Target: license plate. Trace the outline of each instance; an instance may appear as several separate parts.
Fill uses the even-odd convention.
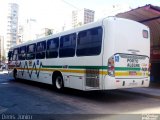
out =
[[[129,75],[133,76],[137,75],[137,72],[135,71],[131,71],[130,70]]]
[[[134,83],[129,83],[129,86],[137,86],[139,84],[136,82],[132,82]]]

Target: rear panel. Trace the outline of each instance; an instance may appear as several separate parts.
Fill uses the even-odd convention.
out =
[[[107,20],[109,21],[104,22],[107,27],[106,28],[106,32],[104,54],[103,60],[105,65],[108,67],[108,73],[104,78],[104,85],[105,83],[104,89],[113,89],[122,88],[143,87],[148,87],[150,79],[149,78],[149,68],[150,48],[150,43],[149,28],[144,25],[137,22],[125,19],[117,18],[112,18],[112,20]]]

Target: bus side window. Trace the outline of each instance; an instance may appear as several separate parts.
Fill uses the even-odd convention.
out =
[[[73,34],[66,35],[61,37],[60,39],[60,43],[59,56],[62,57],[73,57],[75,54],[76,38],[76,33],[71,33]]]
[[[59,42],[59,38],[57,37],[58,38],[54,38],[47,41],[47,45],[46,58],[57,58],[58,56],[58,52]]]
[[[15,48],[13,51],[13,61],[14,61],[18,60],[18,56],[19,48]]]
[[[77,49],[76,53],[77,55],[78,56],[88,56],[99,55],[101,51],[102,37],[102,27],[95,27],[97,28],[93,28],[88,30],[82,31],[78,33]]]
[[[36,52],[36,59],[44,59],[45,58],[46,50],[46,41],[41,41],[43,42],[39,42],[37,43]]]
[[[36,44],[34,43],[35,44],[31,44],[27,46],[27,54],[26,59],[28,60],[35,59],[35,54]]]
[[[26,58],[26,46],[22,46],[24,47],[20,47],[19,50],[18,59],[21,60],[25,60]]]

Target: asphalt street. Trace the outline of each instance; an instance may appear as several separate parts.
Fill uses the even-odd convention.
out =
[[[100,119],[113,118],[120,118],[126,117],[128,120],[129,116],[127,115],[131,115],[131,117],[142,118],[142,114],[160,114],[160,99],[146,96],[141,95],[143,94],[138,94],[122,90],[102,91],[97,91],[85,92],[72,89],[67,89],[63,92],[57,92],[53,89],[51,85],[48,85],[24,80],[20,80],[16,81],[9,77],[8,77],[7,73],[1,73],[0,76],[0,114],[21,114],[44,115],[39,118],[43,119],[43,117],[54,118],[54,119],[58,118],[63,119],[61,118],[70,119],[77,118],[81,119],[85,118],[90,119],[102,118]],[[123,117],[121,115],[125,115]]]

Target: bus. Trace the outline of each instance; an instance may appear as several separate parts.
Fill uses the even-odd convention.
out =
[[[140,23],[130,20],[121,18],[113,17],[108,17],[73,29],[58,33],[42,38],[35,40],[29,41],[13,47],[9,50],[8,57],[9,70],[15,79],[24,79],[48,84],[52,84],[57,90],[63,90],[64,87],[76,89],[85,91],[96,90],[106,90],[127,88],[140,87],[148,87],[150,82],[150,72],[149,68],[150,54],[150,32],[148,27]]]

